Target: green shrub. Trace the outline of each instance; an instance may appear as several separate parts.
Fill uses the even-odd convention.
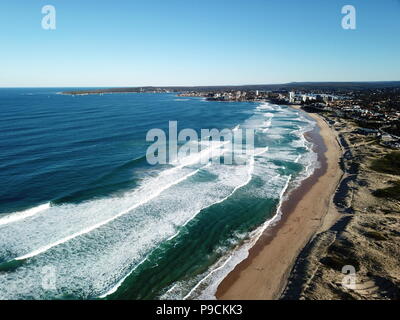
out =
[[[357,270],[359,270],[360,266],[358,261],[353,257],[344,257],[336,255],[332,255],[324,257],[320,261],[321,263],[328,267],[337,271],[341,272],[343,267],[347,265],[352,265]]]
[[[391,199],[400,200],[400,182],[392,182],[393,184],[393,186],[387,188],[375,190],[372,194],[377,197],[382,198],[387,198]]]
[[[374,160],[371,165],[371,169],[372,169],[378,172],[386,173],[396,175],[400,175],[400,152],[396,151],[385,155],[385,156],[379,159]]]
[[[381,233],[375,231],[371,231],[369,232],[365,232],[364,235],[375,240],[380,241],[387,240],[387,238]]]

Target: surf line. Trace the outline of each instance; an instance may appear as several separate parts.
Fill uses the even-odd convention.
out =
[[[96,224],[90,227],[70,235],[57,241],[42,247],[27,254],[14,258],[14,260],[24,260],[35,256],[45,252],[54,247],[64,243],[77,237],[83,235],[111,222],[116,219],[126,214],[140,206],[152,200],[158,196],[164,191],[169,188],[181,182],[198,173],[203,167],[198,169],[169,184],[163,188],[158,191],[148,198],[134,205],[112,217]]]
[[[229,198],[239,189],[243,187],[248,184],[251,180],[254,170],[254,157],[258,156],[268,151],[268,146],[260,152],[255,154],[251,157],[250,162],[248,174],[248,179],[242,184],[236,186],[230,194],[222,199],[207,206],[206,206],[197,212],[190,218],[184,223],[183,227],[187,225],[191,221],[203,210],[208,208],[214,205],[221,203]],[[116,292],[121,285],[139,266],[147,260],[151,253],[150,253],[142,260],[130,271],[122,278],[110,289],[106,292],[100,295],[99,298],[104,298]],[[180,232],[176,232],[176,233],[167,239],[166,241],[170,241],[174,239]],[[210,163],[209,164],[201,168],[209,167]]]
[[[148,198],[134,205],[114,216],[108,219],[98,223],[88,228],[82,230],[71,235],[56,241],[56,242],[49,244],[31,252],[13,259],[14,260],[24,260],[35,256],[45,252],[54,247],[64,243],[77,237],[90,232],[120,217],[128,213],[132,210],[152,200],[158,196],[164,191],[173,186],[185,180],[198,172],[206,166],[200,168],[177,180],[165,186]],[[174,168],[165,171],[160,174],[161,175],[155,179],[159,179],[167,174],[177,171],[182,168],[193,164],[197,163],[205,157],[210,160],[210,153],[215,149],[219,150],[219,154],[224,151],[220,147],[229,142],[224,142],[216,145],[201,151],[197,157],[186,157],[186,162],[179,165]]]
[[[222,265],[212,270],[193,287],[188,294],[186,294],[183,298],[183,300],[187,300],[200,285],[205,281],[213,274],[219,270],[225,267],[226,264],[231,260],[233,256],[231,254]],[[227,199],[233,195],[238,189],[243,187],[250,183],[254,170],[254,157],[258,156],[268,151],[268,147],[267,146],[264,150],[256,154],[251,158],[249,174],[248,173],[248,178],[245,183],[236,187],[232,193],[220,202],[221,202]]]
[[[152,249],[150,253],[149,253],[132,269],[124,276],[110,289],[106,292],[97,297],[102,299],[112,294],[118,290],[118,289],[122,284],[140,265],[144,263],[155,250],[159,248],[162,243],[162,241],[156,248]],[[182,226],[182,227],[186,226],[189,222],[195,218],[200,211],[204,209],[204,208],[199,211],[186,222]],[[173,235],[166,240],[167,242],[173,240],[179,233],[179,231]],[[211,163],[208,163],[208,164],[197,170],[205,169],[211,165]]]
[[[251,241],[250,248],[256,243],[264,231],[273,223],[280,218],[281,209],[282,201],[284,195],[289,185],[292,175],[289,175],[285,185],[281,191],[279,195],[280,199],[278,206],[276,210],[277,212],[274,217],[267,221],[262,225],[261,225],[260,229],[255,230],[252,234],[256,234],[256,237]],[[231,253],[221,265],[214,269],[213,269],[193,287],[183,298],[183,300],[188,300],[198,288],[203,283],[211,276],[216,272],[222,269],[231,261],[235,254],[240,248]],[[224,257],[216,263],[218,265],[219,263]],[[250,235],[250,239],[254,236]],[[245,258],[241,260],[242,262]],[[240,263],[239,261],[236,265]]]
[[[35,215],[50,208],[51,207],[51,203],[49,202],[23,211],[12,213],[0,219],[0,225],[4,225],[18,221]]]

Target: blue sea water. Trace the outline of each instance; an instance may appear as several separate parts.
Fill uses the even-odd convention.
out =
[[[300,112],[287,107],[263,103],[237,102],[212,102],[199,98],[178,97],[172,93],[111,94],[74,96],[57,94],[63,88],[0,89],[0,202],[0,299],[120,299],[211,298],[219,281],[246,253],[246,248],[277,214],[285,190],[309,175],[317,164],[316,155],[303,135],[316,124]],[[200,129],[250,128],[255,130],[255,154],[244,164],[204,164],[194,161],[187,165],[148,165],[145,155],[150,142],[146,142],[146,133],[155,127],[168,131],[168,121],[178,121],[178,129],[191,128],[200,133]],[[51,281],[51,286],[43,285],[44,281]]]

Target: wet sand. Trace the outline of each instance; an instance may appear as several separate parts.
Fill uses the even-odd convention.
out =
[[[307,138],[311,139],[315,146],[321,166],[308,178],[303,181],[300,186],[289,192],[287,199],[282,204],[282,218],[273,226],[266,230],[249,252],[249,256],[235,267],[221,283],[217,289],[216,298],[224,300],[261,300],[278,299],[284,289],[291,269],[300,251],[316,233],[327,229],[338,219],[339,215],[331,200],[342,175],[339,165],[339,161],[342,151],[337,141],[337,134],[322,118],[315,114],[307,114],[317,121],[317,128],[308,134]]]

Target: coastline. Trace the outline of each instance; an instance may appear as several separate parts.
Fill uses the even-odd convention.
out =
[[[302,181],[298,187],[290,191],[287,198],[281,205],[282,217],[278,222],[266,230],[250,250],[248,257],[237,265],[224,279],[219,285],[216,294],[217,299],[226,300],[263,300],[278,299],[283,291],[292,268],[300,252],[315,234],[328,228],[338,219],[339,214],[332,202],[332,198],[337,186],[341,179],[342,173],[339,166],[339,162],[342,152],[337,140],[337,134],[319,115],[306,113],[317,122],[316,130],[311,131],[308,136],[314,143],[320,165],[311,176]]]

